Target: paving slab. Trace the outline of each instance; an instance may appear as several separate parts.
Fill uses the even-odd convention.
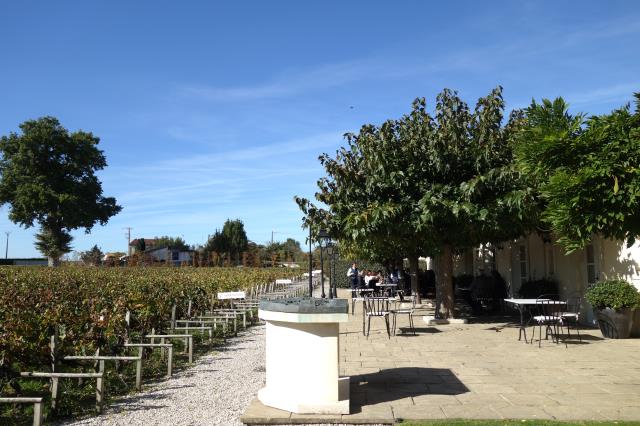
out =
[[[310,419],[332,424],[339,421],[345,424],[391,424],[398,419],[421,420],[450,418],[497,419],[616,420],[640,420],[640,339],[604,340],[597,329],[582,329],[583,345],[569,340],[567,346],[543,339],[539,348],[537,341],[532,344],[518,341],[517,318],[484,319],[463,324],[429,325],[416,321],[417,335],[404,334],[388,337],[383,321],[372,321],[370,337],[363,336],[361,305],[357,305],[356,315],[349,315],[349,322],[340,325],[340,373],[351,377],[351,393],[352,413],[348,415]],[[269,412],[252,405],[247,412],[258,418],[288,420],[282,424],[296,423],[305,417],[279,411]],[[399,316],[399,327],[407,328],[409,319]],[[416,315],[432,315],[432,310],[419,309]],[[348,296],[348,292],[339,291],[339,296]]]

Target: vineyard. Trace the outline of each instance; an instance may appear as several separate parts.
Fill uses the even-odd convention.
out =
[[[15,373],[21,371],[51,371],[50,335],[56,334],[58,356],[99,352],[101,355],[116,354],[127,340],[155,330],[166,329],[174,308],[178,317],[185,317],[189,308],[192,316],[214,306],[216,293],[220,291],[248,290],[254,285],[272,282],[276,279],[292,277],[298,273],[285,269],[235,268],[110,268],[72,267],[56,268],[22,267],[0,267],[0,395],[12,391],[8,385]]]

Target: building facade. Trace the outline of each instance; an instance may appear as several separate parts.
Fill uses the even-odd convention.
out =
[[[583,296],[588,286],[598,281],[616,278],[625,279],[640,289],[640,243],[636,243],[629,248],[625,242],[611,240],[596,236],[587,247],[569,254],[558,244],[537,234],[531,234],[525,237],[493,246],[487,245],[463,252],[457,259],[454,270],[454,275],[468,274],[477,275],[497,270],[506,282],[511,295],[516,296],[522,284],[527,281],[548,278],[558,281],[560,297]],[[590,324],[594,323],[593,313],[589,305],[583,300],[582,321]]]

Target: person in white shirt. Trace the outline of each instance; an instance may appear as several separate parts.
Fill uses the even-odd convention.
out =
[[[359,271],[358,271],[356,263],[353,263],[347,272],[347,276],[350,280],[351,288],[354,289],[358,287],[358,279]]]

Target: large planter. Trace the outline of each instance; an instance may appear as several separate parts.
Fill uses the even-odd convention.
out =
[[[640,309],[635,309],[634,313],[633,318],[631,333],[631,337],[636,337],[634,338],[640,337]]]
[[[593,309],[600,329],[605,338],[619,339],[630,338],[634,315],[634,310],[630,308],[624,308],[617,310],[609,308],[603,309]]]

